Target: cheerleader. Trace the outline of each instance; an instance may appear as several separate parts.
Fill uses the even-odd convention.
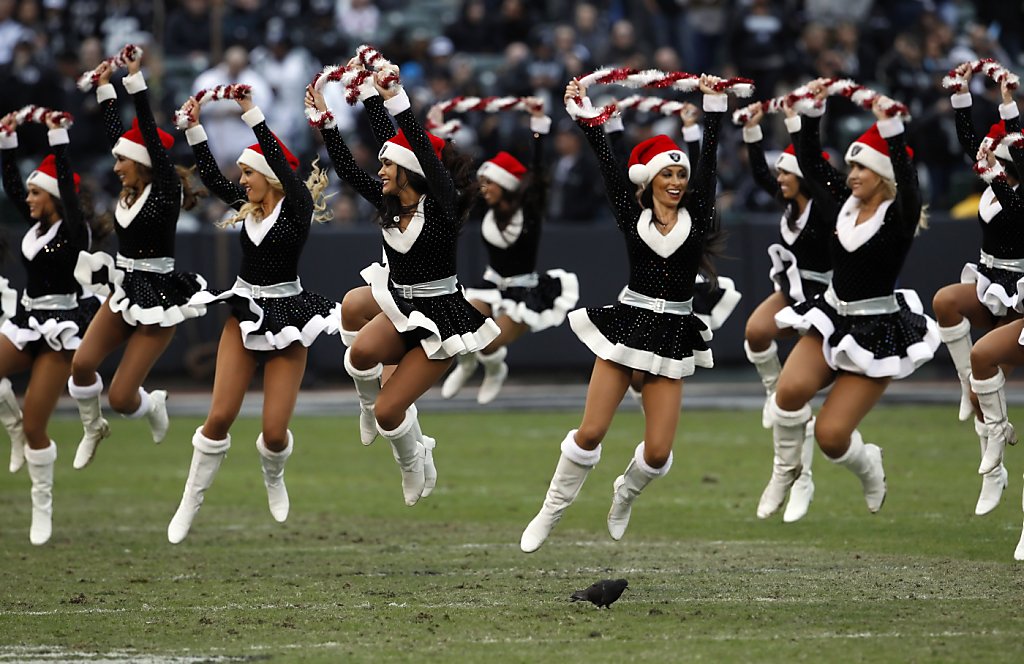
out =
[[[454,369],[442,385],[442,397],[454,397],[481,363],[485,373],[477,398],[478,403],[487,404],[496,398],[508,374],[506,362],[507,346],[527,332],[536,332],[560,325],[579,298],[577,275],[558,268],[540,274],[535,270],[546,200],[547,178],[543,148],[552,120],[544,114],[541,100],[533,99],[530,126],[533,133],[533,151],[529,170],[509,152],[501,152],[483,163],[477,171],[481,196],[488,207],[480,227],[489,262],[482,284],[466,291],[466,296],[476,308],[496,321],[502,333],[482,351],[460,355]]]
[[[181,208],[190,209],[196,202],[198,194],[191,189],[186,169],[176,169],[167,152],[175,140],[157,127],[150,105],[147,87],[137,60],[128,64],[129,74],[122,79],[126,90],[132,95],[137,117],[130,130],[124,132],[115,102],[117,93],[109,82],[112,71],[110,64],[101,65],[96,96],[102,107],[106,129],[116,161],[113,168],[123,186],[115,209],[115,229],[120,247],[115,259],[105,253],[80,253],[75,276],[88,289],[107,298],[90,325],[74,357],[68,391],[77,402],[84,430],[73,464],[76,469],[84,468],[92,459],[100,441],[109,435],[109,427],[102,415],[99,397],[104,385],[97,371],[104,358],[124,344],[124,353],[111,383],[108,398],[111,408],[130,418],[147,418],[154,442],[161,443],[168,429],[165,390],[147,391],[141,387],[157,359],[169,345],[177,324],[205,313],[204,307],[189,304],[189,298],[206,285],[201,276],[174,270],[174,233]]]
[[[501,333],[496,323],[479,312],[464,298],[456,278],[457,239],[475,189],[469,173],[469,160],[444,141],[427,133],[413,116],[408,96],[397,83],[389,89],[380,85],[385,77],[398,77],[399,68],[387,64],[372,77],[373,93],[366,87],[360,92],[378,137],[394,133],[387,115],[378,112],[381,105],[396,119],[401,130],[383,143],[380,152],[379,182],[358,167],[336,128],[329,120],[322,128],[324,141],[339,176],[379,210],[387,265],[373,264],[361,272],[380,311],[359,329],[345,355],[345,366],[354,381],[361,406],[361,439],[370,443],[378,432],[390,442],[401,472],[405,503],[411,506],[431,490],[437,478],[428,441],[421,433],[413,403],[448,369],[455,354],[480,352]],[[306,98],[307,108],[328,113],[322,95],[310,85]],[[384,364],[398,365],[390,379],[381,387],[380,380]],[[367,422],[375,423],[377,431],[368,431]]]
[[[714,359],[707,344],[713,333],[691,312],[695,278],[702,263],[709,269],[705,241],[716,225],[715,191],[717,135],[727,104],[725,95],[714,93],[715,77],[704,75],[700,80],[707,119],[699,167],[691,173],[689,158],[668,136],[658,135],[641,142],[632,150],[629,160],[629,184],[602,129],[577,122],[597,155],[618,226],[625,236],[630,266],[630,280],[616,304],[600,308],[578,309],[568,315],[573,332],[597,355],[588,389],[585,411],[579,428],[570,431],[561,444],[561,454],[541,509],[522,534],[520,546],[527,554],[540,548],[564,512],[574,500],[589,473],[601,458],[601,444],[635,371],[645,372],[642,393],[646,430],[623,474],[615,480],[607,525],[612,539],[620,540],[628,525],[633,501],[651,481],[668,473],[672,463],[672,447],[679,417],[683,378],[694,373],[696,366],[711,368]],[[584,97],[587,90],[574,79],[566,86],[565,99]]]
[[[978,214],[982,237],[982,243],[979,262],[964,265],[959,283],[945,286],[936,293],[933,304],[941,338],[947,347],[961,382],[962,392],[959,415],[961,422],[971,418],[975,411],[971,401],[971,328],[987,331],[1019,318],[1018,311],[1022,303],[1021,289],[1024,285],[1024,204],[1017,190],[1020,172],[1015,165],[1024,161],[1014,159],[1009,148],[1001,142],[1007,133],[1020,132],[1019,110],[1013,98],[1013,91],[1004,79],[1001,86],[1000,122],[992,126],[984,143],[994,145],[994,160],[1000,167],[991,169],[989,173],[1003,172],[1005,176],[994,179],[982,195]],[[985,471],[974,514],[983,515],[995,509],[1008,482],[1008,474],[1001,460],[1002,443],[997,443],[988,455],[989,429],[980,416],[974,419]],[[969,91],[952,95],[958,137],[965,153],[972,162],[976,160],[982,141],[975,134],[971,116],[972,98]],[[1002,391],[1003,376],[999,373],[991,375],[988,381],[979,381],[978,400],[996,399]],[[957,68],[956,73],[969,82],[973,72],[969,63]]]
[[[809,111],[801,129],[797,149],[798,165],[812,194],[813,204],[835,229],[829,238],[834,277],[825,292],[785,308],[774,317],[780,329],[794,328],[803,334],[782,368],[771,407],[775,456],[772,476],[760,499],[756,513],[763,519],[778,510],[801,471],[801,453],[811,415],[810,400],[821,388],[832,385],[814,424],[814,434],[823,452],[836,463],[850,470],[861,480],[868,510],[877,513],[885,499],[886,487],[881,448],[864,442],[856,427],[884,393],[891,380],[905,377],[933,356],[940,341],[935,322],[925,315],[915,292],[893,288],[923,216],[916,171],[904,139],[903,124],[899,118],[889,118],[883,110],[891,101],[880,97],[872,108],[878,122],[849,146],[845,156],[851,170],[845,179],[821,157],[819,125],[825,102],[822,81],[809,83],[820,101],[822,111]]]
[[[769,171],[762,142],[763,134],[760,125],[764,112],[758,109],[745,124],[742,133],[754,179],[760,188],[785,204],[785,210],[781,219],[779,241],[769,246],[768,251],[771,262],[770,276],[775,291],[758,305],[747,321],[744,346],[748,360],[755,366],[767,394],[762,414],[762,427],[771,429],[770,407],[781,369],[776,340],[795,335],[792,329],[781,330],[776,324],[775,315],[784,308],[822,294],[831,280],[832,272],[828,246],[832,230],[831,222],[812,201],[810,192],[799,166],[793,144],[788,145],[776,161],[776,176]],[[793,522],[805,517],[814,492],[811,468],[814,453],[813,418],[807,425],[807,433],[801,446],[801,473],[793,486],[783,518],[784,522]],[[799,132],[800,118],[788,105],[785,109],[787,126],[793,130],[794,141]],[[760,519],[769,516],[758,512]]]
[[[286,521],[290,502],[284,482],[284,467],[294,448],[294,436],[288,428],[306,366],[308,348],[321,333],[337,334],[340,322],[340,305],[302,288],[296,269],[313,221],[329,220],[323,193],[327,185],[327,173],[316,165],[305,184],[297,174],[299,161],[271,131],[260,109],[248,97],[237,100],[244,121],[254,132],[258,141],[244,150],[237,160],[241,173],[238,185],[227,180],[217,166],[198,116],[200,107],[193,96],[184,107],[189,119],[186,137],[194,153],[202,181],[210,191],[236,211],[226,225],[244,224],[239,236],[242,249],[241,271],[230,289],[220,292],[205,290],[193,295],[190,304],[202,306],[219,301],[230,306],[218,349],[213,394],[206,422],[193,434],[193,456],[182,499],[166,533],[171,544],[183,541],[231,444],[229,429],[238,415],[248,387],[259,365],[263,366],[264,398],[262,430],[256,441],[271,513],[276,522]]]
[[[47,433],[47,424],[71,371],[73,351],[82,343],[81,336],[99,307],[99,299],[84,295],[73,274],[79,252],[89,250],[92,233],[91,225],[96,223],[96,237],[108,231],[94,215],[90,201],[79,199],[79,175],[73,173],[68,154],[68,132],[54,120],[47,120],[49,143],[53,150],[23,184],[13,155],[17,145],[16,122],[11,114],[1,121],[8,133],[0,135],[4,189],[10,201],[32,225],[20,243],[28,283],[19,302],[11,291],[2,294],[10,316],[0,328],[0,419],[11,437],[10,472],[16,472],[27,461],[31,482],[32,514],[29,540],[35,545],[45,544],[51,536],[53,470],[58,449]],[[27,371],[31,372],[22,414],[7,375]]]

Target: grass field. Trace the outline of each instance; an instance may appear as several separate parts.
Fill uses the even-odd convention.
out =
[[[245,419],[234,426],[234,444],[186,542],[167,544],[164,531],[180,497],[191,453],[188,440],[199,420],[177,418],[164,445],[153,447],[142,424],[119,419],[94,463],[84,471],[70,470],[79,424],[60,420],[50,431],[61,444],[56,477],[54,537],[44,548],[28,544],[29,482],[25,473],[0,478],[0,661],[497,661],[766,661],[1024,662],[1024,565],[1011,559],[1021,528],[1021,450],[1008,450],[1011,485],[995,513],[975,518],[978,452],[971,426],[957,424],[952,406],[883,408],[872,414],[862,429],[866,439],[883,445],[890,493],[881,514],[867,513],[856,477],[818,457],[815,462],[816,498],[806,519],[796,524],[756,520],[753,509],[771,468],[770,436],[759,428],[760,412],[684,411],[673,471],[640,496],[625,540],[611,542],[604,523],[613,478],[622,471],[642,429],[638,412],[621,412],[604,446],[604,458],[544,548],[529,557],[518,550],[520,532],[539,507],[566,430],[578,421],[578,412],[422,414],[424,429],[438,438],[439,489],[413,509],[402,503],[399,473],[383,440],[368,449],[359,445],[355,418],[304,418],[293,423],[297,447],[286,472],[292,507],[288,524],[275,524],[268,513],[254,442],[259,422]],[[631,586],[610,611],[568,602],[569,593],[603,577],[626,577]]]

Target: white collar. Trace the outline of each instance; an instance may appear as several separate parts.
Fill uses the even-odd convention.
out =
[[[795,243],[802,231],[806,226],[813,201],[809,200],[804,210],[797,219],[792,230],[784,215],[780,221],[781,235],[786,244],[791,245]]]
[[[866,243],[876,234],[883,224],[886,212],[895,199],[889,199],[881,202],[875,212],[870,218],[859,224],[855,223],[861,207],[861,201],[853,196],[849,196],[841,208],[836,224],[836,232],[842,246],[849,252],[854,252]]]
[[[992,221],[1002,210],[1001,204],[996,196],[994,191],[991,187],[987,187],[981,196],[979,204],[979,215],[983,221],[987,223]],[[1018,186],[1012,187],[1016,191]]]
[[[141,193],[130,207],[125,206],[120,198],[115,208],[115,217],[119,225],[123,228],[127,228],[138,214],[142,207],[148,199],[152,189],[152,183],[146,185]]]
[[[24,236],[22,243],[22,252],[26,259],[30,261],[34,259],[40,250],[46,246],[55,237],[63,220],[58,220],[50,226],[42,236],[37,234],[42,222],[35,223]]]
[[[677,213],[677,222],[667,234],[661,234],[653,221],[653,211],[649,208],[643,209],[637,222],[637,230],[640,237],[649,248],[663,258],[668,258],[684,243],[689,236],[692,224],[689,212],[681,206]]]
[[[275,224],[279,217],[284,199],[283,197],[277,203],[270,214],[261,220],[255,220],[251,214],[247,215],[244,221],[245,232],[254,245],[259,246],[263,240]]]
[[[417,204],[417,208],[404,232],[397,226],[382,229],[384,239],[387,244],[400,253],[405,254],[412,248],[423,229],[425,217],[424,212],[424,206],[425,196],[421,196]]]
[[[506,249],[517,241],[521,234],[524,224],[522,209],[517,209],[510,219],[504,230],[499,229],[494,212],[489,209],[485,214],[482,224],[482,236],[487,243],[493,246]]]

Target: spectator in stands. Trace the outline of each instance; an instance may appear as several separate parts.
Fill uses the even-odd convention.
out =
[[[210,0],[183,0],[180,6],[168,15],[166,26],[164,44],[165,54],[169,56],[185,56],[198,62],[207,63],[210,59],[210,49],[212,36],[211,25]]]
[[[558,124],[554,145],[557,157],[551,172],[551,182],[548,218],[554,222],[588,223],[594,221],[599,210],[603,208],[604,197],[599,185],[600,179],[597,165],[590,154],[584,152],[581,138],[572,121],[566,118]]]
[[[446,28],[445,33],[452,41],[456,50],[477,53],[490,53],[497,52],[504,46],[497,37],[493,24],[488,18],[486,5],[483,0],[464,0],[457,21]]]
[[[586,49],[591,58],[596,58],[606,52],[609,42],[609,30],[601,14],[593,4],[587,3],[581,3],[575,6],[574,26],[576,37],[576,43]]]
[[[264,33],[264,27],[268,18],[266,5],[276,3],[267,3],[260,0],[231,0],[230,5],[223,18],[222,38],[225,43],[232,43],[241,44],[251,49],[259,44]]]
[[[776,87],[782,77],[782,73],[793,38],[782,13],[767,0],[753,0],[745,11],[737,13],[729,33],[728,50],[738,71],[755,81],[757,99],[766,99],[774,96]]]
[[[16,6],[15,0],[0,0],[0,65],[6,65],[11,61],[16,45],[23,40],[30,38],[30,31],[14,17]]]
[[[305,87],[321,66],[303,46],[294,44],[283,19],[274,16],[267,24],[265,44],[254,49],[251,54],[252,69],[270,85],[273,99],[264,100],[261,106],[266,114],[268,121],[283,142],[298,154],[306,154],[311,146],[311,133],[305,124],[303,100]]]
[[[335,7],[335,25],[338,31],[345,35],[349,40],[353,47],[363,43],[376,42],[380,36],[381,28],[381,11],[372,0],[337,0]]]

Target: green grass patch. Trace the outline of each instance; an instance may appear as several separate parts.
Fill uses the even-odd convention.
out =
[[[1020,662],[1024,657],[1024,566],[1011,558],[1021,528],[1020,452],[1010,448],[1011,484],[1000,507],[986,518],[972,516],[979,486],[977,442],[971,426],[958,424],[951,408],[879,408],[863,426],[864,439],[883,445],[890,493],[881,514],[867,513],[857,478],[818,455],[813,469],[817,492],[808,517],[795,525],[755,519],[756,501],[771,471],[771,435],[759,427],[760,412],[683,411],[673,471],[640,496],[625,540],[612,542],[604,526],[613,480],[624,468],[643,429],[639,413],[621,412],[604,444],[603,459],[543,549],[529,556],[518,551],[519,534],[540,506],[566,431],[578,422],[578,412],[422,414],[423,429],[437,438],[438,489],[413,509],[403,505],[399,472],[385,441],[361,447],[355,417],[295,419],[296,450],[286,471],[292,512],[287,524],[276,524],[268,512],[255,444],[259,421],[238,421],[231,449],[186,542],[172,547],[164,532],[180,498],[191,454],[190,437],[199,419],[177,418],[165,443],[154,447],[143,424],[119,419],[91,467],[73,472],[71,462],[80,429],[76,421],[58,420],[50,430],[59,444],[53,540],[42,548],[28,544],[29,482],[25,473],[0,479],[0,661],[173,661],[757,661]],[[631,587],[609,611],[567,601],[571,592],[603,577],[626,577]]]

